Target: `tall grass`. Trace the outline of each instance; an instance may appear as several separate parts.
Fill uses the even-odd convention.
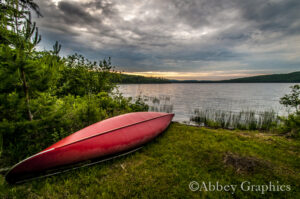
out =
[[[195,109],[194,114],[190,117],[190,121],[195,123],[201,126],[204,126],[216,128],[239,129],[248,130],[270,130],[278,125],[279,119],[277,115],[273,110],[261,112],[251,111],[246,111],[236,112],[219,110],[205,109],[206,110]]]
[[[148,111],[160,112],[164,112],[171,113],[173,112],[173,104],[172,104],[169,96],[163,96],[165,95],[159,96],[154,96],[140,95],[136,98],[139,98],[143,101],[149,106],[149,110]]]

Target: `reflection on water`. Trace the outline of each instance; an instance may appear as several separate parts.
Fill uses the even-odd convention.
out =
[[[289,93],[290,91],[289,87],[294,84],[280,83],[245,83],[241,84],[235,83],[203,83],[199,84],[195,83],[196,84],[127,84],[119,85],[119,91],[126,97],[140,97],[144,98],[147,104],[150,105],[150,110],[157,111],[174,112],[175,114],[174,121],[188,121],[195,109],[206,110],[217,110],[237,112],[251,110],[258,111],[260,112],[273,110],[280,115],[285,115],[287,112],[286,108],[279,104],[279,99],[285,94]]]

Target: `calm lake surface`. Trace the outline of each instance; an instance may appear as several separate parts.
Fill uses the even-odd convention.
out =
[[[210,110],[217,110],[237,112],[253,110],[257,112],[273,110],[280,115],[286,115],[288,111],[285,107],[279,104],[279,99],[286,94],[290,92],[290,86],[295,84],[283,83],[214,83],[177,84],[125,84],[119,85],[119,91],[126,97],[131,97],[136,98],[139,96],[144,99],[149,106],[151,110],[156,111],[171,112],[175,113],[174,121],[184,122],[189,120],[195,109]]]

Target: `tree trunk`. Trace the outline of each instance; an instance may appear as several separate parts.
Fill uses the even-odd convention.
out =
[[[26,80],[25,73],[23,69],[21,69],[21,72],[23,84],[23,88],[25,96],[26,104],[28,114],[28,118],[31,122],[33,120],[33,116],[30,109],[30,105],[29,92],[28,86]]]

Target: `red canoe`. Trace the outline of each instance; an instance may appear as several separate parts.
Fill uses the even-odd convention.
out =
[[[154,112],[138,112],[134,113],[130,113],[104,120],[89,126],[63,139],[40,152],[20,162],[11,168],[6,177],[6,181],[13,183],[32,174],[59,167],[64,165],[68,165],[92,159],[111,156],[137,148],[148,142],[164,131],[168,126],[173,118],[174,114]]]

